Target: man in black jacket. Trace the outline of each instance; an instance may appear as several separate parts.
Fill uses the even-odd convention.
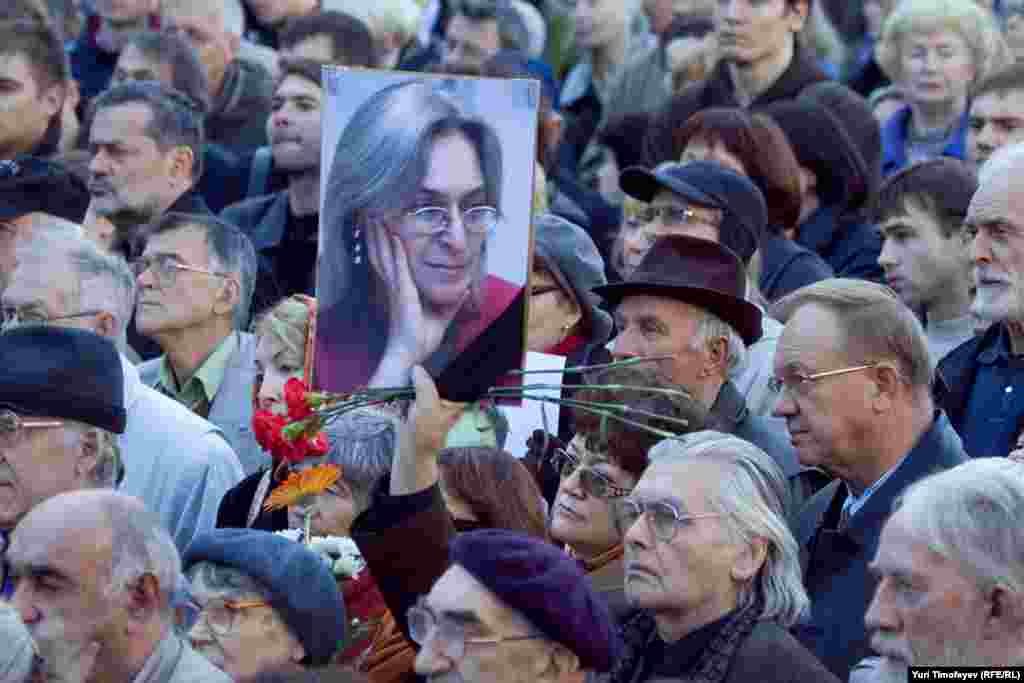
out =
[[[967,458],[946,417],[934,407],[931,390],[933,372],[925,336],[917,317],[890,290],[878,284],[852,279],[830,279],[805,287],[782,299],[777,305],[787,323],[778,345],[774,366],[775,382],[781,389],[775,413],[784,418],[802,465],[819,467],[837,478],[808,501],[801,513],[797,536],[804,562],[804,583],[811,600],[811,617],[797,626],[796,635],[838,677],[846,681],[852,665],[871,654],[863,617],[877,581],[867,568],[874,558],[879,536],[894,502],[910,484],[932,472],[960,464]]]
[[[786,481],[779,467],[761,450],[743,439],[715,432],[700,432],[675,440],[664,440],[649,451],[651,463],[631,493],[616,506],[616,522],[625,539],[625,589],[629,601],[641,611],[623,627],[625,650],[608,680],[614,683],[681,680],[738,683],[752,680],[827,683],[837,681],[787,630],[807,608],[809,600],[801,583],[797,544],[785,524]]]
[[[670,99],[656,119],[649,135],[647,148],[651,163],[664,161],[663,152],[672,148],[670,142],[675,122],[685,121],[693,113],[711,107],[738,107],[756,109],[772,102],[795,98],[808,86],[827,79],[807,50],[800,45],[799,35],[809,14],[812,0],[726,0],[715,4],[715,37],[719,46],[719,62],[710,76]]]
[[[236,225],[252,239],[259,258],[259,272],[252,308],[257,314],[285,296],[297,293],[313,294],[315,287],[315,267],[318,237],[320,190],[321,108],[323,94],[320,65],[306,60],[286,60],[282,65],[282,75],[273,100],[273,110],[268,127],[275,167],[288,174],[288,188],[282,191],[249,199],[226,208],[221,214],[224,219]]]

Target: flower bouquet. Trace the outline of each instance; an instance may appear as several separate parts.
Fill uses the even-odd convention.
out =
[[[295,463],[311,455],[324,455],[327,450],[327,442],[321,430],[333,420],[351,411],[371,406],[415,400],[413,387],[365,388],[348,393],[311,392],[300,380],[290,379],[285,387],[285,399],[288,406],[288,417],[272,415],[255,428],[261,444],[284,461]],[[687,429],[689,420],[657,414],[628,405],[611,402],[578,400],[540,392],[571,390],[596,390],[668,395],[693,399],[686,389],[616,384],[584,384],[531,383],[505,387],[493,387],[477,400],[483,402],[511,398],[560,405],[596,415],[604,421],[613,420],[647,431],[663,438],[677,438],[679,434],[642,422],[646,418],[656,418],[660,423]],[[564,374],[609,370],[662,360],[665,356],[628,359],[605,364],[538,370],[516,370],[511,375],[551,373]],[[545,432],[550,432],[546,414],[542,411]]]

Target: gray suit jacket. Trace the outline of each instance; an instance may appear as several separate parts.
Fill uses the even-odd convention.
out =
[[[238,457],[246,475],[254,473],[269,462],[269,455],[265,454],[257,442],[252,427],[252,394],[256,373],[255,358],[256,340],[253,334],[236,332],[239,337],[238,348],[229,361],[221,384],[213,399],[207,419],[221,429],[226,439]],[[139,372],[142,383],[154,388],[158,383],[163,356],[140,364]]]

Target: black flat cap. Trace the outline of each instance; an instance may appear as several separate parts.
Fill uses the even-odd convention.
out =
[[[45,416],[76,421],[119,434],[125,431],[127,417],[124,402],[124,374],[120,355],[110,341],[89,331],[43,325],[33,325],[16,328],[0,335],[0,406],[20,414]]]
[[[76,223],[81,223],[86,213],[90,199],[87,186],[61,164],[39,158],[23,156],[12,160],[0,161],[0,220],[11,220],[30,213],[45,213]]]

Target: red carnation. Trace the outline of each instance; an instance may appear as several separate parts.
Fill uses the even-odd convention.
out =
[[[256,410],[253,417],[253,428],[255,437],[260,446],[266,451],[275,456],[283,441],[282,430],[287,424],[287,419],[282,415],[276,415],[266,410]]]
[[[286,383],[283,390],[284,399],[288,409],[288,416],[293,421],[303,420],[314,412],[305,398],[308,390],[303,381],[296,378],[291,378]]]

